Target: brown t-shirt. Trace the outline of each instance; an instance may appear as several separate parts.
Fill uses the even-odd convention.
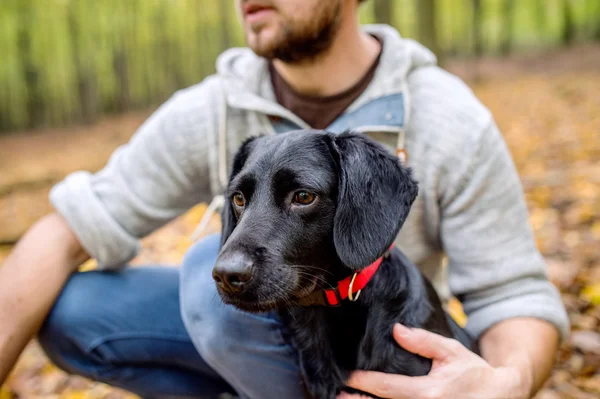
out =
[[[285,107],[303,120],[311,127],[317,129],[324,129],[337,119],[352,102],[367,88],[373,77],[376,69],[379,63],[380,54],[373,64],[362,78],[354,85],[350,88],[340,93],[330,96],[322,97],[305,95],[295,92],[277,72],[272,63],[270,63],[269,68],[273,88],[278,103]]]

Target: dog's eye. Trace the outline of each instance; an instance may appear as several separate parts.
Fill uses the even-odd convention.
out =
[[[234,204],[239,207],[244,207],[246,202],[246,201],[242,193],[238,193],[234,194],[232,199],[233,199]]]
[[[297,204],[304,205],[308,205],[314,202],[316,198],[315,194],[304,191],[300,191],[296,193],[295,193],[293,198],[293,202]]]

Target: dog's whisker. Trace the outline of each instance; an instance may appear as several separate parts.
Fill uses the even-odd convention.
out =
[[[316,275],[306,271],[300,269],[308,268],[312,268],[320,270],[318,271],[323,271],[328,273],[332,275],[333,277],[333,273],[323,270],[317,267],[312,266],[314,267],[309,266],[307,267],[299,265],[290,265],[291,268],[295,269],[298,274],[311,277],[311,278],[315,278],[327,284],[329,287],[334,288],[324,277]]]
[[[323,269],[317,266],[303,265],[288,265],[292,268],[296,269],[300,268],[305,269],[315,269],[320,271],[331,275],[334,276],[334,274],[330,271]]]
[[[280,295],[279,296],[283,301],[285,304],[286,309],[291,309],[289,308],[295,307],[295,303],[292,303],[288,294],[285,289],[280,286],[276,284],[274,287],[277,291],[276,293]],[[285,282],[281,279],[277,282],[282,284]],[[296,319],[294,315],[290,312],[290,313],[296,322]]]
[[[311,273],[301,271],[297,271],[297,273],[301,276],[309,277],[310,278],[314,278],[317,280],[317,284],[322,283],[326,284],[329,288],[336,288],[324,278],[320,276],[311,274]],[[320,287],[323,288],[322,284]]]

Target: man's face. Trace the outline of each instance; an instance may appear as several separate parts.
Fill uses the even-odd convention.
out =
[[[331,44],[339,26],[343,0],[235,0],[240,14],[248,46],[258,55],[270,59],[279,59],[285,62],[292,63],[304,61],[313,58],[327,49]]]

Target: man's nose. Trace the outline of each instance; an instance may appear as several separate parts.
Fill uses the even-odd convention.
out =
[[[218,260],[213,269],[213,277],[219,288],[229,294],[241,294],[247,286],[247,283],[251,281],[253,277],[253,272],[252,268],[253,262],[249,256],[239,252],[235,252],[230,255],[226,255]]]

